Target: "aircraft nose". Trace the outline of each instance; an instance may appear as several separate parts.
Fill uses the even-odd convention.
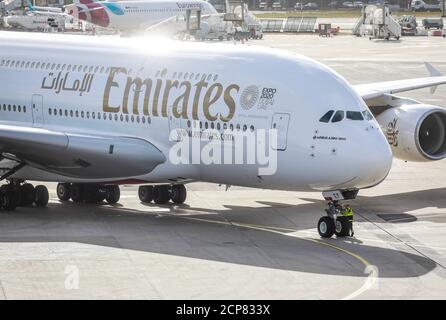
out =
[[[367,130],[363,136],[363,143],[357,152],[357,161],[360,162],[359,168],[360,168],[359,176],[361,181],[360,182],[362,188],[376,185],[386,178],[391,167],[393,158],[392,152],[388,142],[379,128]]]

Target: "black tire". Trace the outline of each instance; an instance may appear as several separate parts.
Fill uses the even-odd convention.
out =
[[[153,186],[140,186],[138,190],[138,195],[141,202],[146,203],[150,203],[153,199]]]
[[[173,185],[171,191],[171,200],[176,204],[181,204],[185,202],[187,195],[187,191],[184,185],[180,184],[181,185]]]
[[[335,224],[335,235],[338,237],[345,237],[349,235],[350,231],[350,223],[348,222],[348,218],[343,216],[339,216],[341,217],[337,217]]]
[[[70,189],[71,187],[69,183],[58,183],[57,188],[57,195],[60,201],[68,201],[70,198]]]
[[[48,203],[49,199],[49,195],[47,187],[42,185],[39,185],[35,187],[35,203],[37,207],[46,207]]]
[[[318,231],[319,235],[323,238],[328,238],[332,237],[335,231],[335,224],[332,218],[328,217],[329,216],[324,216],[319,219],[318,226]]]
[[[19,187],[20,195],[20,205],[23,206],[29,206],[33,204],[35,199],[35,189],[33,185],[29,183],[26,183]]]
[[[1,198],[1,208],[7,211],[14,211],[17,205],[16,196],[12,190],[8,190],[4,192]]]
[[[120,189],[118,185],[107,185],[106,187],[106,191],[105,200],[110,204],[114,204],[118,202],[120,198]]]
[[[73,202],[78,203],[82,202],[84,200],[84,196],[82,195],[84,194],[83,185],[76,183],[72,183],[70,189],[70,196]]]
[[[153,199],[156,204],[165,204],[170,201],[170,196],[169,187],[164,185],[160,185],[162,186],[155,186],[154,188],[153,195]]]

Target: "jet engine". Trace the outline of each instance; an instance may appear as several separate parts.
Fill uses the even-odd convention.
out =
[[[446,110],[437,106],[421,104],[409,104],[388,109],[376,116],[376,118],[382,129],[392,149],[394,156],[400,159],[410,161],[427,161],[440,160],[446,157]]]

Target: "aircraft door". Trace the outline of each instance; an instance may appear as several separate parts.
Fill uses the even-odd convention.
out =
[[[31,105],[33,121],[33,125],[36,127],[42,127],[44,123],[43,106],[43,97],[40,95],[32,95],[32,105]]]
[[[277,131],[277,142],[276,144],[273,140],[272,143],[272,149],[282,151],[286,150],[287,144],[287,137],[290,115],[286,113],[275,113],[273,115],[271,129],[276,129]]]

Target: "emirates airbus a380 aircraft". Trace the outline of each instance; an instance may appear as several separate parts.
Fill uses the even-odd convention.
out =
[[[2,207],[8,211],[19,205],[47,206],[48,192],[44,186],[32,186],[26,180],[59,182],[56,193],[61,200],[116,203],[119,199],[119,185],[126,183],[141,184],[139,195],[142,202],[181,203],[186,199],[185,182],[200,181],[260,188],[306,191],[320,190],[326,198],[337,200],[354,199],[359,189],[372,187],[384,180],[390,169],[393,155],[406,160],[433,161],[446,157],[446,111],[442,108],[395,96],[396,93],[446,83],[446,79],[428,64],[432,77],[353,86],[332,70],[315,61],[296,54],[262,47],[222,44],[141,41],[137,39],[104,38],[0,32],[0,117],[1,179],[8,183],[1,187],[0,198]],[[321,217],[318,231],[325,237],[343,234],[333,217]]]

